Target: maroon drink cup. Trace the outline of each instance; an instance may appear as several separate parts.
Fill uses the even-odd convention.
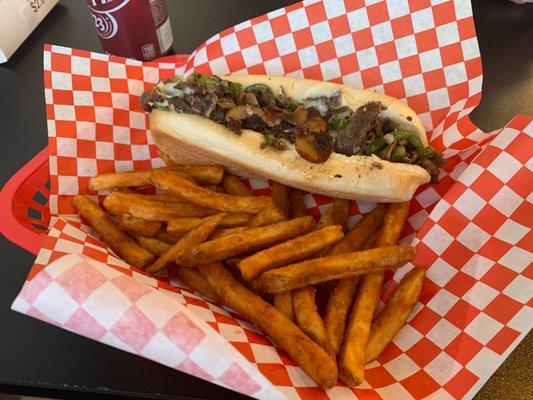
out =
[[[173,38],[165,0],[86,0],[92,18],[103,48],[106,53],[146,61],[159,57],[167,52],[172,44]]]

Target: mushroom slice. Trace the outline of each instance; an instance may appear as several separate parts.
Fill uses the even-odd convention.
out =
[[[259,106],[259,103],[254,93],[248,92],[245,93],[245,97],[244,99],[245,103],[254,106]]]
[[[329,157],[333,148],[333,138],[326,132],[320,132],[314,133],[308,132],[303,129],[298,129],[296,134],[295,147],[298,153],[302,157],[308,161],[314,163],[324,163]]]
[[[300,105],[295,111],[288,115],[287,120],[288,120],[293,123],[299,125],[305,124],[307,122],[308,118],[308,113],[306,108],[301,106]]]
[[[313,118],[309,118],[305,124],[305,126],[309,131],[314,132],[323,132],[327,131],[328,127],[328,126],[327,122],[323,119],[319,117],[311,117]]]
[[[253,114],[251,107],[248,105],[238,105],[228,110],[225,117],[226,121],[228,121],[232,119],[235,120],[242,120]]]

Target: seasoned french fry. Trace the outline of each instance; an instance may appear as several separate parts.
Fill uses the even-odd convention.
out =
[[[378,237],[378,231],[373,232],[370,236],[365,242],[361,248],[361,250],[365,250],[375,248],[376,246],[377,241]]]
[[[320,229],[329,226],[334,225],[333,220],[333,209],[334,208],[330,207],[323,212],[317,224],[317,229]]]
[[[263,196],[237,196],[212,192],[197,185],[185,179],[180,175],[167,170],[160,169],[152,171],[152,180],[157,187],[179,197],[199,206],[208,207],[217,210],[227,212],[242,212],[255,214],[265,207],[272,205],[272,198]]]
[[[330,354],[334,354],[322,319],[317,310],[316,297],[316,289],[312,286],[306,286],[292,291],[295,317],[299,327],[312,339]],[[306,236],[333,229],[338,234],[336,242],[343,237],[341,225],[333,226],[333,207],[331,207],[323,213],[317,225],[317,230]],[[331,242],[320,249],[309,254],[322,255],[328,252]],[[323,239],[315,238],[309,242],[319,243],[323,242]],[[302,247],[302,245],[298,245],[294,247]]]
[[[203,188],[214,192],[221,193],[225,193],[224,189],[221,187],[217,185],[208,185],[206,186],[202,186]]]
[[[157,153],[158,155],[163,161],[167,167],[173,167],[178,165],[177,163],[173,161],[171,157],[166,153],[159,149],[157,149]]]
[[[291,218],[299,218],[307,215],[303,197],[303,192],[297,189],[287,187],[286,193],[281,189],[276,189],[274,185],[272,189],[272,194],[275,204],[278,203],[283,205],[281,206],[286,207],[287,215]],[[275,301],[278,299],[279,306],[285,307],[284,314],[290,317],[291,320],[296,321],[296,317],[294,314],[293,298],[291,290],[286,292],[279,294],[273,296]],[[287,205],[283,204],[286,199],[279,199],[279,194],[276,194],[276,191],[282,192],[282,195],[287,197]],[[314,229],[319,229],[318,224]]]
[[[240,284],[220,263],[213,263],[201,267],[200,271],[221,298],[225,304],[232,308],[245,318],[249,320],[262,330],[302,368],[319,387],[326,388],[333,387],[337,379],[337,368],[335,362],[323,349],[310,339],[293,323],[276,309]]]
[[[250,227],[255,227],[268,225],[286,220],[285,214],[284,214],[278,209],[274,206],[268,206],[263,209],[249,219],[246,225]]]
[[[274,306],[278,311],[284,315],[289,319],[295,323],[295,317],[294,313],[293,300],[292,292],[289,291],[284,293],[278,294],[273,296],[273,300]]]
[[[225,214],[221,213],[205,218],[204,221],[182,237],[174,244],[170,250],[162,255],[152,264],[148,266],[145,270],[147,273],[154,274],[171,264],[176,262],[187,252],[194,246],[204,241],[213,231]]]
[[[332,354],[332,350],[330,342],[325,329],[323,321],[317,311],[315,300],[316,289],[310,285],[304,288],[293,290],[292,293],[295,317],[300,328],[314,341],[325,350],[328,354]]]
[[[295,238],[263,250],[243,259],[239,264],[239,268],[244,279],[250,281],[266,271],[304,259],[314,254],[323,248],[341,239],[343,235],[341,227],[337,225],[323,228]]]
[[[300,217],[308,215],[307,214],[303,197],[303,192],[298,189],[291,188],[289,192],[289,214],[291,218],[295,218]]]
[[[396,244],[400,237],[400,235],[408,215],[410,202],[404,202],[402,203],[394,203],[390,205],[384,218],[382,227],[377,238],[376,247],[381,247]]]
[[[337,280],[332,288],[326,306],[323,319],[327,334],[329,338],[335,355],[339,353],[342,343],[344,335],[347,316],[353,301],[356,290],[360,280],[360,276]],[[377,238],[376,232],[374,232],[363,245],[360,250],[365,250],[373,248]],[[359,250],[354,248],[354,251]]]
[[[341,225],[343,233],[345,233],[347,229],[347,223],[349,208],[349,200],[339,199],[335,198],[331,207],[326,210],[322,215],[316,227],[321,227],[333,225]],[[317,255],[319,256],[323,256],[329,253],[330,247],[331,246],[327,246],[320,251]]]
[[[340,225],[342,228],[342,232],[346,232],[345,231],[348,215],[348,210],[347,205],[349,204],[347,200],[334,199],[332,206],[323,212],[319,221],[317,225],[317,229],[333,225]],[[325,246],[316,256],[320,257],[326,255],[329,251],[331,246]],[[344,214],[344,208],[346,208],[345,212]]]
[[[364,368],[366,357],[366,347],[371,324],[376,306],[378,302],[384,275],[383,270],[366,275],[362,277],[359,286],[359,290],[355,300],[346,330],[342,347],[339,356],[339,366],[341,378],[348,386],[353,387],[361,383],[364,378]],[[391,204],[386,213],[376,244],[377,249],[367,251],[378,251],[385,246],[395,244],[398,240],[409,210],[409,202]]]
[[[215,239],[209,241],[196,246],[187,254],[181,260],[181,264],[189,266],[197,266],[229,258],[246,252],[259,250],[292,238],[302,234],[312,229],[314,222],[313,217],[303,217],[261,227],[250,228],[243,231]]]
[[[204,217],[216,213],[216,211],[212,210],[192,204],[186,203],[152,201],[126,194],[114,192],[105,198],[104,203],[104,207],[111,213],[117,215],[128,213],[135,217],[153,221],[166,221],[170,219],[181,217]]]
[[[254,281],[254,286],[260,290],[275,294],[322,282],[354,276],[387,269],[396,268],[413,259],[415,255],[415,249],[407,244],[399,246],[392,246],[356,252],[318,258],[297,263],[265,272]]]
[[[367,288],[361,284],[351,312],[346,329],[342,347],[338,357],[339,366],[342,370],[341,378],[349,387],[354,387],[360,384],[364,378],[364,367],[366,355],[366,348],[371,321],[373,317],[377,299],[371,299],[365,296],[364,292]],[[358,337],[356,333],[362,334]]]
[[[331,248],[329,254],[332,255],[340,254],[354,251],[360,248],[370,235],[373,232],[378,229],[381,225],[387,210],[387,204],[378,204],[372,211],[364,215],[362,219],[344,236],[344,238]]]
[[[159,149],[158,150],[158,156],[162,159],[166,166],[171,169],[183,172],[188,174],[197,182],[201,184],[211,185],[215,185],[221,182],[224,172],[222,167],[215,165],[181,165],[177,163],[167,154]]]
[[[116,187],[110,190],[115,191],[122,193],[127,194],[141,195],[138,192],[128,187]]]
[[[180,279],[193,289],[198,292],[216,301],[221,303],[223,299],[221,299],[216,292],[199,271],[195,268],[179,267],[177,273]]]
[[[88,184],[89,190],[99,190],[110,189],[120,187],[136,187],[151,186],[152,184],[150,177],[153,170],[146,170],[142,171],[118,172],[100,174],[90,178]],[[223,173],[222,167],[213,165],[193,165],[189,166],[174,166],[170,168],[160,168],[155,170],[169,170],[185,174],[199,184],[211,185],[215,185],[221,182]]]
[[[346,319],[358,285],[360,277],[345,278],[338,281],[332,286],[329,299],[324,312],[324,323],[335,354],[338,354],[342,345],[345,329]],[[333,255],[356,251],[363,249],[369,249],[374,246],[367,246],[365,241],[368,241],[369,236],[375,238],[375,231],[380,228],[386,209],[386,205],[378,205],[374,210],[364,215],[360,221],[348,232],[344,238],[331,248],[328,254]]]
[[[156,239],[165,242],[169,244],[174,244],[178,241],[181,236],[173,235],[163,230],[156,235]]]
[[[231,195],[244,196],[253,196],[249,188],[236,176],[226,172],[222,179],[222,186],[227,193]]]
[[[203,185],[217,185],[221,183],[224,172],[222,167],[217,165],[178,165],[170,168],[170,170],[183,173],[193,178],[196,183]]]
[[[224,217],[219,225],[219,226],[223,228],[227,228],[246,225],[250,218],[250,214],[242,213],[226,213],[225,217]]]
[[[421,268],[415,268],[405,275],[394,292],[389,299],[385,306],[374,320],[371,326],[366,351],[366,361],[367,363],[377,358],[404,325],[413,307],[420,296],[424,278],[425,271]]]
[[[287,219],[289,215],[289,187],[278,182],[273,182],[271,190],[271,196],[273,199],[274,205],[279,209]]]
[[[196,226],[202,222],[204,218],[176,218],[168,221],[167,228],[168,233],[173,235],[180,236],[186,233]],[[226,214],[224,218],[220,222],[218,226],[222,228],[228,228],[233,227],[240,226],[244,224],[250,219],[250,215],[245,213],[241,214],[232,213],[234,214]]]
[[[262,293],[255,291],[251,284],[243,279],[239,271],[235,266],[230,266],[231,263],[227,263],[226,259],[222,264],[232,275],[237,281],[247,289],[253,292],[264,300],[271,304],[273,301],[271,294]],[[197,268],[198,270],[201,268]]]
[[[120,172],[116,173],[105,173],[90,178],[88,184],[89,189],[94,191],[101,190],[110,189],[118,187],[140,187],[152,185],[150,178],[151,170],[145,170],[143,171]]]
[[[349,200],[343,199],[335,198],[332,205],[332,221],[333,219],[332,225],[341,225],[344,233],[347,231],[347,223],[349,212]]]
[[[139,237],[136,239],[140,246],[153,253],[156,256],[160,256],[169,250],[172,246],[165,242],[157,239],[144,237]]]
[[[132,234],[136,236],[153,237],[160,231],[162,226],[160,222],[144,220],[144,219],[134,217],[129,214],[122,214],[117,217],[117,223],[119,227],[128,233]]]
[[[141,268],[150,263],[154,259],[154,255],[139,245],[116,225],[111,219],[96,203],[86,196],[76,195],[73,199],[73,205],[77,208],[79,213],[98,233],[101,237],[115,253],[132,265]]]
[[[226,266],[233,270],[235,270],[239,272],[239,276],[240,275],[240,271],[238,271],[238,263],[243,259],[240,257],[230,257],[232,258],[225,259],[223,262],[225,265]]]
[[[324,322],[327,334],[330,340],[334,354],[338,354],[342,344],[346,322],[346,318],[361,277],[357,276],[356,277],[340,279],[333,287],[330,294],[324,315]]]
[[[177,218],[168,220],[167,225],[167,232],[172,235],[178,237],[182,236],[198,225],[202,223],[205,218]]]
[[[238,282],[248,289],[252,291],[265,300],[271,303],[272,296],[268,294],[256,292],[254,288],[251,286],[250,282],[245,281],[242,277],[237,267],[237,263],[241,260],[237,257],[232,258],[228,259],[222,261],[222,265],[227,269]],[[189,268],[195,268],[194,266]],[[198,270],[202,267],[198,268]]]
[[[215,229],[215,230],[210,236],[210,240],[230,235],[250,229],[249,227],[245,226],[237,226],[239,227],[225,228],[221,228]]]
[[[122,190],[125,188],[120,188],[120,190],[114,189],[112,190],[124,194],[128,194],[129,196],[144,200],[152,201],[167,202],[171,202],[184,203],[184,200],[166,193],[148,195],[150,194],[143,194],[131,191],[131,190],[126,191]]]

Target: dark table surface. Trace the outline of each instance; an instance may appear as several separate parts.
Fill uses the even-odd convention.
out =
[[[11,311],[10,306],[21,286],[33,261],[33,256],[0,237],[0,377],[0,392],[67,398],[120,398],[241,399],[245,397],[146,360],[67,332]],[[47,143],[42,76],[42,50],[44,42],[97,51],[101,48],[83,1],[62,1],[17,51],[8,63],[0,66],[0,128],[2,136],[0,151],[0,185],[4,182]],[[474,122],[487,131],[502,127],[516,114],[533,114],[533,51],[533,4],[522,6],[503,0],[478,0],[473,2],[474,14],[484,70],[483,99],[472,115]],[[212,35],[231,25],[288,4],[293,1],[203,0],[167,1],[174,32],[174,53],[187,53]],[[533,349],[529,335],[477,395],[475,400],[533,398],[531,382]]]

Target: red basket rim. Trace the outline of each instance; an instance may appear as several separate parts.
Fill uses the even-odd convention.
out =
[[[0,192],[0,220],[3,222],[0,225],[0,232],[9,240],[33,254],[37,254],[41,246],[42,236],[26,228],[14,217],[12,206],[14,198],[18,190],[39,167],[48,162],[49,152],[46,146],[8,180]]]

